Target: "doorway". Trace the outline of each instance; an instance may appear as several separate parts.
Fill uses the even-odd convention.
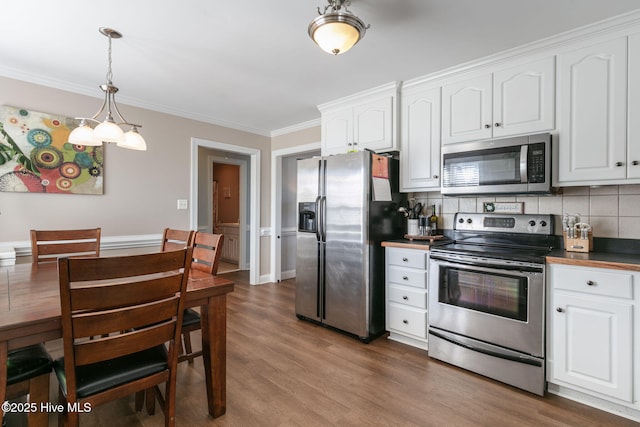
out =
[[[297,168],[296,164],[297,159],[313,157],[320,154],[320,143],[318,142],[272,152],[272,187],[272,226],[273,232],[271,238],[271,262],[272,280],[278,282],[295,276],[296,239],[297,231],[297,208],[296,204],[297,192]]]
[[[224,235],[224,243],[222,247],[222,253],[218,272],[221,273],[246,269],[246,258],[241,255],[246,253],[246,231],[242,224],[246,223],[246,178],[247,160],[242,158],[232,158],[227,155],[223,157],[208,155],[208,162],[210,166],[207,175],[210,181],[210,198],[207,206],[211,206],[211,215],[208,228],[215,233]]]
[[[212,211],[213,201],[213,185],[212,172],[213,158],[240,163],[240,187],[239,232],[242,236],[239,240],[239,268],[244,270],[249,269],[249,283],[253,285],[262,283],[259,269],[260,263],[259,237],[260,195],[259,177],[260,173],[260,150],[246,147],[232,145],[213,141],[191,138],[191,200],[190,225],[192,229],[207,231],[213,231],[213,215]]]

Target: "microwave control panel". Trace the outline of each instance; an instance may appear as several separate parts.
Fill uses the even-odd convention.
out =
[[[545,143],[535,143],[528,146],[528,157],[527,161],[528,181],[530,183],[545,183]]]

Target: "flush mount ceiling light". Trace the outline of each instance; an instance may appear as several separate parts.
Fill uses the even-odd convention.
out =
[[[81,121],[78,127],[72,131],[69,137],[69,143],[78,145],[99,146],[103,143],[116,143],[119,147],[137,150],[146,150],[146,143],[142,136],[138,133],[138,128],[142,127],[141,125],[129,123],[122,115],[119,111],[115,99],[115,95],[118,91],[117,87],[112,84],[112,60],[111,56],[112,50],[112,39],[122,38],[122,34],[117,31],[110,28],[102,27],[98,31],[108,38],[108,70],[106,76],[106,83],[100,86],[101,89],[104,93],[104,101],[101,107],[95,115],[90,118],[78,117]],[[106,116],[103,122],[95,119],[106,110]],[[93,129],[87,124],[88,120],[99,124]],[[122,130],[121,125],[129,126],[130,130],[126,133]],[[116,123],[112,114],[112,108],[120,122]]]
[[[309,25],[308,30],[308,34],[319,47],[328,53],[336,55],[344,53],[350,49],[360,40],[364,37],[366,31],[371,25],[365,25],[362,20],[346,9],[351,4],[351,0],[328,0],[328,4],[322,13],[318,7],[319,16],[314,19]]]

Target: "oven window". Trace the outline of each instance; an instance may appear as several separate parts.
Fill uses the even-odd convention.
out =
[[[527,321],[528,282],[526,277],[501,274],[480,272],[443,266],[440,267],[439,302],[468,309],[522,321]]]

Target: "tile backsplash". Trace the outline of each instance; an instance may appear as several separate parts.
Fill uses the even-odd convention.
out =
[[[483,212],[483,202],[524,202],[524,213],[534,214],[541,213],[555,215],[555,233],[560,235],[562,230],[561,221],[563,213],[580,214],[581,221],[591,224],[594,237],[621,238],[640,239],[640,185],[622,185],[618,186],[580,187],[564,187],[561,194],[550,196],[453,197],[443,196],[438,192],[418,192],[408,194],[426,207],[423,213],[431,215],[431,206],[435,203],[439,221],[439,228],[451,229],[455,212]]]

